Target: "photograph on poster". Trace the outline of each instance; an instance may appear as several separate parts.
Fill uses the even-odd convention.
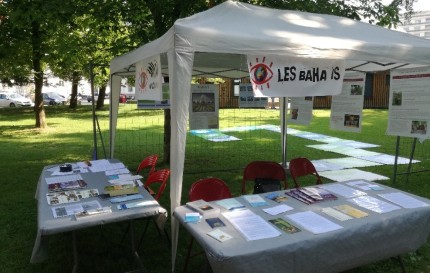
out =
[[[411,132],[411,134],[421,134],[425,135],[427,130],[427,121],[412,121]]]
[[[363,86],[359,85],[351,85],[350,92],[351,95],[362,95],[363,93]]]
[[[192,96],[192,111],[195,112],[215,112],[215,97],[214,93],[193,93]]]
[[[293,120],[297,120],[298,116],[299,109],[297,108],[295,108],[291,110],[291,119]]]
[[[394,91],[396,92],[393,92],[392,101],[392,105],[395,106],[401,106],[402,104],[402,92],[397,91],[398,92]]]
[[[354,127],[358,128],[360,124],[359,119],[360,121],[360,117],[359,115],[349,114],[345,114],[344,121],[344,126],[349,127]]]

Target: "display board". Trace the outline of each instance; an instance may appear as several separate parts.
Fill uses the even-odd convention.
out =
[[[429,90],[430,78],[430,67],[423,67],[423,68],[391,70],[389,106],[389,112],[387,134],[391,135],[411,137],[415,137],[419,139],[426,139],[430,137],[427,128],[430,118],[430,94]]]
[[[305,97],[297,97],[291,98],[289,113],[288,118],[289,123],[296,124],[306,125],[310,125],[311,119],[312,119],[313,101],[313,97],[309,96]]]
[[[254,97],[252,86],[251,84],[240,84],[239,87],[239,108],[265,108],[268,104],[268,98],[266,97]]]
[[[189,122],[189,126],[190,130],[203,129],[215,129],[219,128],[219,118],[218,116],[219,102],[218,85],[205,84],[203,85],[191,85],[191,98],[189,116],[190,114]]]
[[[361,132],[362,115],[364,96],[366,74],[361,72],[347,72],[343,78],[342,92],[338,95],[332,97],[331,110],[330,125],[331,129],[334,129],[352,132]]]

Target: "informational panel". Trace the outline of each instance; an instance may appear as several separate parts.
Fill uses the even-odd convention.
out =
[[[204,85],[191,85],[191,92],[190,113],[189,124],[190,130],[203,129],[219,129],[219,118],[218,113],[219,103],[218,86],[216,85],[206,84]]]
[[[162,80],[161,67],[160,56],[158,55],[153,57],[146,59],[136,63],[135,88],[136,89],[135,94],[136,100],[153,100],[162,101]]]
[[[424,67],[426,68],[404,69],[392,70],[391,74],[389,104],[389,114],[387,134],[391,135],[400,136],[415,137],[421,139],[426,139],[430,137],[427,128],[430,121],[430,67]]]
[[[306,58],[298,58],[286,56],[266,55],[248,55],[247,58],[250,77],[254,92],[254,97],[293,97],[316,96],[336,95],[341,92],[345,68],[345,64],[343,60],[318,59]]]
[[[290,107],[288,118],[289,123],[305,125],[309,125],[311,121],[312,117],[313,103],[313,97],[309,96],[307,97],[295,97],[291,98]]]
[[[361,132],[362,114],[364,97],[364,93],[366,74],[359,72],[347,72],[344,77],[341,94],[332,97],[331,109],[330,126],[333,129],[354,132]]]
[[[169,87],[169,83],[165,83],[163,84],[162,85],[162,100],[137,100],[137,105],[138,109],[169,109],[170,107],[170,98]]]
[[[252,86],[251,84],[240,84],[239,87],[239,108],[265,108],[268,104],[268,98],[266,97],[254,97]]]

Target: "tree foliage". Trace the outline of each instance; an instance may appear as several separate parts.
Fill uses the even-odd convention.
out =
[[[66,1],[50,0],[2,0],[0,6],[0,80],[8,82],[27,82],[31,80],[35,83],[35,97],[36,127],[46,127],[42,96],[43,76],[47,66],[59,77],[70,80],[75,84],[83,77],[88,77],[90,65],[94,68],[95,84],[105,88],[109,79],[108,65],[111,59],[159,37],[165,33],[177,19],[186,17],[219,4],[223,0],[127,0],[70,0]],[[395,26],[400,23],[400,13],[403,9],[407,19],[413,11],[413,4],[417,0],[392,0],[389,5],[383,5],[380,1],[366,0],[242,0],[244,2],[267,7],[337,15],[389,27]],[[76,87],[72,92],[72,103],[76,98]],[[98,107],[102,107],[103,96],[99,96]],[[169,114],[166,112],[166,124],[168,124]],[[170,132],[166,126],[166,136]]]

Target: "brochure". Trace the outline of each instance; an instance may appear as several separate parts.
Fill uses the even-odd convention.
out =
[[[225,208],[230,211],[240,209],[245,209],[245,206],[237,200],[234,198],[227,198],[229,199],[225,199],[217,201],[215,203]]]
[[[233,237],[225,232],[222,231],[218,229],[216,229],[207,233],[209,236],[221,242],[224,242],[232,238],[234,238]]]
[[[198,200],[186,203],[187,207],[191,208],[193,210],[198,212],[203,215],[208,214],[213,214],[218,213],[220,212],[219,208],[218,208],[207,202],[201,199],[199,200]]]
[[[268,221],[273,224],[280,229],[285,232],[290,234],[295,233],[301,231],[301,230],[285,220],[286,219],[280,218],[275,218],[277,219],[272,219]]]
[[[258,207],[268,205],[268,203],[259,195],[243,195],[242,197],[253,207]]]

